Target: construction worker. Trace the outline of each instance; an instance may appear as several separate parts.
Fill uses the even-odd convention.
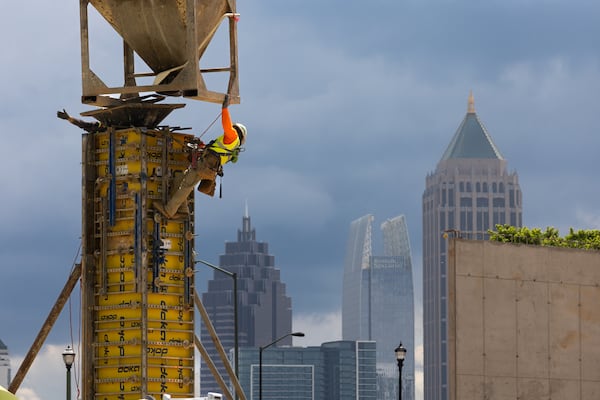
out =
[[[214,196],[217,174],[222,175],[222,166],[228,162],[236,162],[239,153],[246,140],[247,129],[242,123],[232,123],[228,109],[230,96],[226,95],[222,107],[222,120],[223,134],[205,146],[196,163],[189,166],[180,178],[175,179],[172,186],[172,192],[166,206],[160,202],[155,202],[154,207],[167,218],[173,218],[180,214],[188,214],[187,199],[195,185],[199,183],[197,190],[210,196]]]
[[[57,116],[58,118],[66,120],[84,130],[90,133],[103,132],[108,128],[99,122],[87,122],[71,117],[64,109],[61,111],[57,111]]]

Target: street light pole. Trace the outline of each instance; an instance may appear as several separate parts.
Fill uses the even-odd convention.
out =
[[[264,346],[259,347],[259,400],[262,400],[262,354],[264,350],[282,340],[290,336],[303,337],[306,335],[302,332],[292,332],[294,333],[289,333],[282,336],[278,338],[274,341]]]
[[[217,266],[202,260],[197,260],[193,263],[201,263],[213,269],[223,273],[229,276],[233,279],[233,292],[234,314],[234,368],[236,377],[239,379],[239,362],[238,357],[239,353],[238,330],[238,300],[237,277],[237,273],[229,271]],[[235,397],[237,400],[237,391]]]
[[[75,358],[75,353],[73,349],[68,345],[62,354],[63,360],[65,364],[66,368],[66,400],[71,400],[71,368]]]
[[[402,400],[402,371],[403,365],[407,350],[403,346],[401,342],[400,342],[399,346],[395,349],[395,353],[398,365],[399,370],[398,393],[398,400]]]

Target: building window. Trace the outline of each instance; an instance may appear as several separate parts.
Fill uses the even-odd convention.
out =
[[[483,182],[482,187],[483,185],[483,192],[486,193],[488,192],[488,186],[487,182]]]
[[[477,200],[477,207],[483,207],[487,208],[489,204],[488,198],[478,197]]]
[[[522,214],[520,211],[518,214],[518,226],[522,226]]]
[[[460,206],[463,207],[472,207],[472,198],[468,197],[461,197],[460,200]]]
[[[459,185],[459,190],[460,192],[464,192],[465,191],[464,188],[464,182],[460,182]]]

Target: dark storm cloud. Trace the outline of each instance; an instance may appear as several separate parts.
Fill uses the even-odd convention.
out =
[[[231,107],[232,117],[249,127],[248,147],[238,163],[226,168],[223,184],[223,199],[196,196],[197,250],[200,258],[216,263],[226,241],[235,241],[247,201],[258,239],[269,243],[297,315],[335,312],[341,302],[341,280],[349,222],[370,212],[378,222],[405,213],[413,252],[416,293],[420,291],[421,199],[426,175],[434,168],[465,114],[469,90],[474,90],[476,111],[507,161],[509,169],[518,171],[524,196],[524,220],[527,225],[587,228],[599,227],[597,168],[600,62],[596,41],[600,34],[600,4],[594,1],[344,1],[251,1],[238,1],[240,85],[242,104]],[[22,321],[17,327],[2,327],[0,337],[14,354],[24,354],[67,278],[80,234],[81,132],[55,116],[62,107],[75,115],[91,108],[81,104],[78,3],[74,2],[8,3],[0,34],[6,38],[0,69],[4,90],[0,112],[3,206],[0,210],[1,272],[0,319]],[[119,81],[121,72],[117,66],[122,56],[121,44],[109,28],[95,21],[94,67]],[[205,130],[220,112],[220,105],[186,101],[187,106],[168,117],[167,124],[192,127],[196,135]],[[69,334],[64,312],[52,337],[59,342]],[[218,135],[218,123],[206,133],[205,140]],[[223,60],[215,53],[216,64]]]

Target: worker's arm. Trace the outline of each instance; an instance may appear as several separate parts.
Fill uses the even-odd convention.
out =
[[[229,97],[227,94],[223,103],[222,114],[222,124],[224,133],[223,144],[230,144],[234,142],[238,138],[237,131],[233,127],[229,111],[228,112]]]

